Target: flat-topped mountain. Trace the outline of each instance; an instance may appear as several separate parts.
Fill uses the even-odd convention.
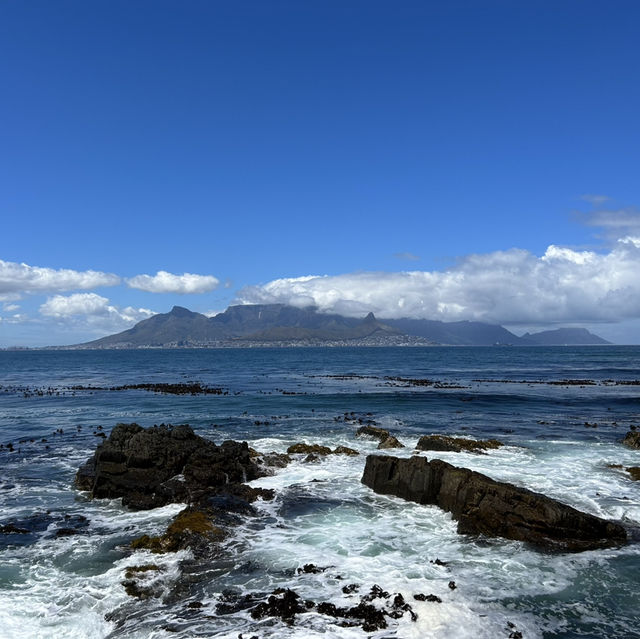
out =
[[[138,323],[131,329],[81,345],[86,348],[180,347],[213,345],[224,342],[325,342],[392,337],[401,333],[380,322],[370,313],[362,319],[319,313],[313,309],[301,309],[280,304],[267,305],[243,305],[233,306],[212,318],[175,305],[169,313],[156,315]]]
[[[138,323],[130,329],[73,348],[172,348],[179,347],[275,345],[421,345],[436,344],[459,345],[543,345],[566,344],[606,344],[607,342],[583,329],[560,329],[519,337],[501,326],[469,321],[447,323],[429,320],[400,319],[378,320],[371,312],[363,318],[354,318],[333,314],[322,313],[311,307],[303,309],[282,304],[229,306],[225,312],[209,317],[176,305],[169,313],[159,314]]]

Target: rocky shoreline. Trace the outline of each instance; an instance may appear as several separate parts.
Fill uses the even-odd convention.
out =
[[[186,504],[160,536],[144,534],[130,542],[130,552],[142,550],[157,554],[189,550],[190,558],[182,561],[182,569],[189,578],[174,587],[174,598],[192,597],[196,583],[208,578],[207,565],[224,556],[223,541],[233,534],[234,526],[261,515],[254,502],[273,500],[275,491],[248,486],[246,482],[275,472],[297,458],[304,462],[316,462],[326,455],[358,456],[359,451],[345,446],[332,448],[303,442],[289,446],[287,453],[260,454],[244,442],[226,441],[219,445],[195,434],[188,425],[142,427],[136,424],[118,424],[76,474],[75,486],[95,498],[121,498],[124,505],[133,510],[145,510],[173,503]],[[624,544],[628,538],[623,526],[581,512],[545,496],[436,459],[430,461],[424,456],[399,458],[386,454],[368,456],[361,482],[380,494],[393,495],[423,504],[434,504],[452,513],[461,534],[495,536],[527,542],[540,549],[575,552]],[[245,610],[255,621],[272,616],[287,624],[294,624],[297,615],[312,612],[334,618],[340,626],[360,626],[365,633],[387,628],[389,619],[417,619],[417,614],[400,593],[390,593],[377,585],[360,595],[361,584],[347,584],[341,588],[344,605],[306,599],[290,588],[241,596],[230,592],[224,595],[216,606],[216,615],[226,615]],[[417,450],[485,453],[504,445],[496,440],[476,440],[427,434],[418,441]],[[152,577],[162,569],[152,562],[128,567],[122,584],[127,594],[136,599],[160,597]],[[361,425],[354,435],[379,441],[378,449],[404,447],[390,432],[377,426],[372,419],[346,414],[345,420]],[[297,573],[313,575],[333,568],[306,564]],[[414,601],[440,603],[442,598],[432,594],[413,593]],[[632,430],[623,443],[634,448],[638,440]],[[195,610],[203,604],[193,600],[188,606]],[[115,610],[110,620],[123,624]],[[430,563],[447,566],[437,558]],[[449,588],[456,589],[455,581],[449,581]]]

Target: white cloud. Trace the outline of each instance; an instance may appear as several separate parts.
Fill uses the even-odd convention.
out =
[[[3,305],[3,310],[9,312],[15,311],[19,309],[20,307],[19,305],[10,303],[6,303],[4,304]]]
[[[40,307],[40,313],[44,316],[63,322],[67,325],[72,325],[75,330],[84,329],[90,329],[99,332],[112,332],[126,329],[138,322],[155,314],[150,309],[127,307],[123,308],[110,304],[108,299],[94,293],[79,293],[68,296],[57,295],[49,298]]]
[[[502,324],[619,321],[625,319],[640,318],[640,238],[633,236],[619,240],[608,252],[577,251],[552,245],[540,258],[525,250],[514,249],[464,257],[453,267],[444,271],[378,272],[359,272],[333,276],[312,276],[278,279],[261,286],[248,287],[239,291],[240,303],[284,303],[300,306],[317,305],[320,310],[358,316],[371,310],[381,318],[413,317],[447,321],[476,320]]]
[[[0,301],[17,301],[23,294],[34,293],[48,293],[59,292],[77,289],[89,289],[102,286],[114,286],[120,283],[120,278],[116,275],[92,270],[84,271],[77,271],[69,269],[56,269],[32,266],[22,263],[7,262],[0,259]]]
[[[164,271],[158,271],[156,275],[152,276],[145,274],[138,275],[134,277],[126,279],[127,285],[132,288],[154,293],[196,294],[209,292],[217,288],[220,283],[216,277],[209,275],[200,275],[188,273],[177,275]]]

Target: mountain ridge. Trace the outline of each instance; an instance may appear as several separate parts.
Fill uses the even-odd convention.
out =
[[[92,341],[67,347],[77,349],[172,348],[186,347],[275,345],[280,346],[311,345],[449,345],[472,346],[501,345],[525,346],[548,345],[608,344],[608,342],[584,329],[565,328],[518,336],[502,326],[473,321],[445,322],[435,320],[393,319],[378,320],[371,312],[361,319],[320,312],[315,307],[299,308],[282,304],[229,306],[223,313],[210,317],[176,305],[167,313],[155,315],[138,323],[130,329]]]

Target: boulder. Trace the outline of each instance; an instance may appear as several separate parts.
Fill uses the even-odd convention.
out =
[[[136,424],[118,424],[112,431],[109,437],[98,446],[95,453],[78,471],[75,482],[77,488],[91,492],[93,498],[122,498],[122,503],[134,509],[148,509],[176,502],[193,502],[218,491],[228,492],[229,487],[257,478],[260,474],[257,466],[252,459],[247,442],[226,441],[219,446],[210,441],[195,434],[189,426],[155,426],[146,429]]]
[[[475,440],[459,437],[452,437],[441,435],[426,435],[420,438],[416,446],[417,450],[432,451],[455,452],[482,452],[489,449],[495,449],[503,446],[502,442],[494,439],[484,440]]]
[[[541,494],[503,482],[496,481],[482,474],[438,460],[429,461],[424,456],[402,459],[390,456],[368,455],[362,481],[377,493],[393,495],[422,504],[436,505],[448,512],[458,521],[458,532],[464,534],[481,534],[528,542],[550,549],[580,551],[617,545],[626,542],[626,533],[623,527],[615,523],[584,513]]]
[[[625,436],[623,440],[623,444],[631,448],[636,449],[640,449],[640,431],[630,430]]]

